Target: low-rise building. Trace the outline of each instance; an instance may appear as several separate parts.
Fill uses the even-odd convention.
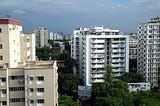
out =
[[[37,61],[39,62],[33,61],[29,61],[27,62],[20,62],[16,68],[7,68],[0,69],[0,102],[1,106],[58,106],[58,81],[57,83],[58,78],[57,69],[58,69],[56,61]]]
[[[138,83],[128,83],[128,88],[130,92],[144,91],[152,89],[151,88],[151,84],[147,82],[140,82]]]

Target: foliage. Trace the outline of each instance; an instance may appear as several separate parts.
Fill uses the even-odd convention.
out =
[[[36,48],[36,56],[37,56],[39,60],[49,60],[49,59],[51,55],[51,49],[48,47],[44,47],[40,48]]]
[[[133,73],[129,72],[130,73],[125,73],[124,75],[120,77],[120,79],[126,82],[130,83],[130,82],[134,83],[139,82],[144,82],[145,80],[142,75],[137,73]]]
[[[110,66],[108,66],[105,68],[106,72],[105,77],[105,81],[111,82],[112,80],[112,68],[114,67]]]
[[[59,72],[59,77],[58,75],[59,79],[58,77],[59,89],[59,93],[63,94],[67,93],[71,95],[75,95],[76,91],[77,93],[77,88],[79,84],[79,80],[77,76],[76,76],[72,73],[65,73]]]
[[[137,106],[160,106],[160,96],[159,92],[147,91],[141,91],[135,94],[133,94],[134,98],[133,101],[134,99],[134,105]]]
[[[62,71],[69,72],[73,72],[72,67],[73,69],[73,67],[76,63],[75,59],[71,58],[71,57],[69,53],[70,52],[65,51],[61,53],[60,53],[56,56],[56,60],[60,60],[64,61],[64,63],[65,67],[66,65],[65,70]]]
[[[80,103],[75,102],[73,101],[71,96],[63,95],[59,95],[59,106],[80,106]]]
[[[107,67],[106,68],[106,75],[105,77],[106,81],[102,83],[98,83],[93,85],[92,90],[92,97],[91,97],[93,104],[91,105],[96,106],[133,106],[132,95],[129,93],[128,88],[128,84],[126,82],[119,80],[115,82],[112,81],[112,68],[113,67],[109,66]]]

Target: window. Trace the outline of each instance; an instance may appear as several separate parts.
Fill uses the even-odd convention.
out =
[[[25,102],[25,99],[23,98],[12,98],[11,97],[10,102]]]
[[[2,101],[2,105],[7,105],[7,101]]]
[[[40,81],[44,81],[44,77],[42,76],[40,76],[36,78],[38,79],[36,80]]]
[[[39,99],[38,98],[37,103],[43,104],[44,103],[44,99]]]
[[[30,100],[30,103],[34,103],[34,100]]]
[[[24,91],[24,87],[10,87],[9,90],[12,91]]]
[[[2,49],[2,44],[0,44],[0,49]]]
[[[2,33],[2,29],[0,27],[0,33]]]
[[[31,41],[29,40],[31,39],[27,38],[27,42]]]
[[[37,92],[44,92],[44,88],[37,88]]]
[[[2,78],[2,80],[1,78],[2,82],[6,82],[6,78]]]
[[[30,92],[34,92],[34,89],[32,88],[29,89]]]
[[[3,60],[3,56],[0,56],[0,60]]]
[[[11,80],[24,80],[24,76],[11,76]]]

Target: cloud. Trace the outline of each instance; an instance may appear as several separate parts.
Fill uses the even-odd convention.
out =
[[[44,24],[55,28],[58,26],[61,31],[68,29],[75,26],[90,25],[106,25],[106,27],[110,27],[119,29],[126,32],[136,30],[136,26],[138,23],[145,22],[152,17],[159,15],[160,8],[159,3],[160,5],[160,0],[1,0],[0,7],[0,16],[2,16],[7,13],[12,15],[18,19],[22,20],[23,18],[24,24],[26,20],[30,21],[31,24],[39,25],[43,25]],[[26,15],[16,15],[18,14],[28,14]],[[66,26],[68,27],[65,29],[65,25]],[[3,9],[3,13],[2,15],[2,11]]]
[[[14,10],[12,13],[15,14],[22,15],[28,13],[26,11],[19,9]]]

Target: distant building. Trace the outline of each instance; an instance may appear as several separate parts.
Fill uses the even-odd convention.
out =
[[[137,35],[138,40],[138,44],[137,63],[137,67],[138,73],[142,74],[146,81],[151,83],[151,87],[160,87],[160,30],[159,32],[160,26],[160,17],[155,17],[157,18],[151,18],[148,22],[144,23],[138,25],[138,37]]]
[[[130,92],[144,91],[152,89],[151,88],[151,84],[149,83],[144,82],[141,82],[137,83],[128,83],[128,88]]]
[[[50,32],[50,33],[49,37],[50,35],[49,39],[52,40],[63,40],[64,38],[62,34],[57,32]]]
[[[112,66],[114,75],[113,73],[114,78],[116,78],[122,75],[126,72],[128,72],[129,62],[129,36],[122,35],[119,30],[112,30],[107,28],[101,27],[94,27],[90,28],[79,28],[74,30],[72,35],[71,38],[71,57],[77,60],[77,66],[76,71],[79,73],[80,77],[83,81],[86,86],[91,86],[92,84],[93,83],[104,82],[104,76],[105,72],[104,68],[107,66]]]
[[[34,31],[33,31],[36,37],[36,46],[37,48],[41,48],[47,46],[49,46],[48,41],[48,30],[47,29],[42,27],[37,27],[39,28],[34,29]]]
[[[130,37],[129,44],[129,57],[130,59],[134,59],[137,58],[137,46],[138,42],[137,35],[136,33],[130,33],[129,36],[130,36],[129,39]]]

